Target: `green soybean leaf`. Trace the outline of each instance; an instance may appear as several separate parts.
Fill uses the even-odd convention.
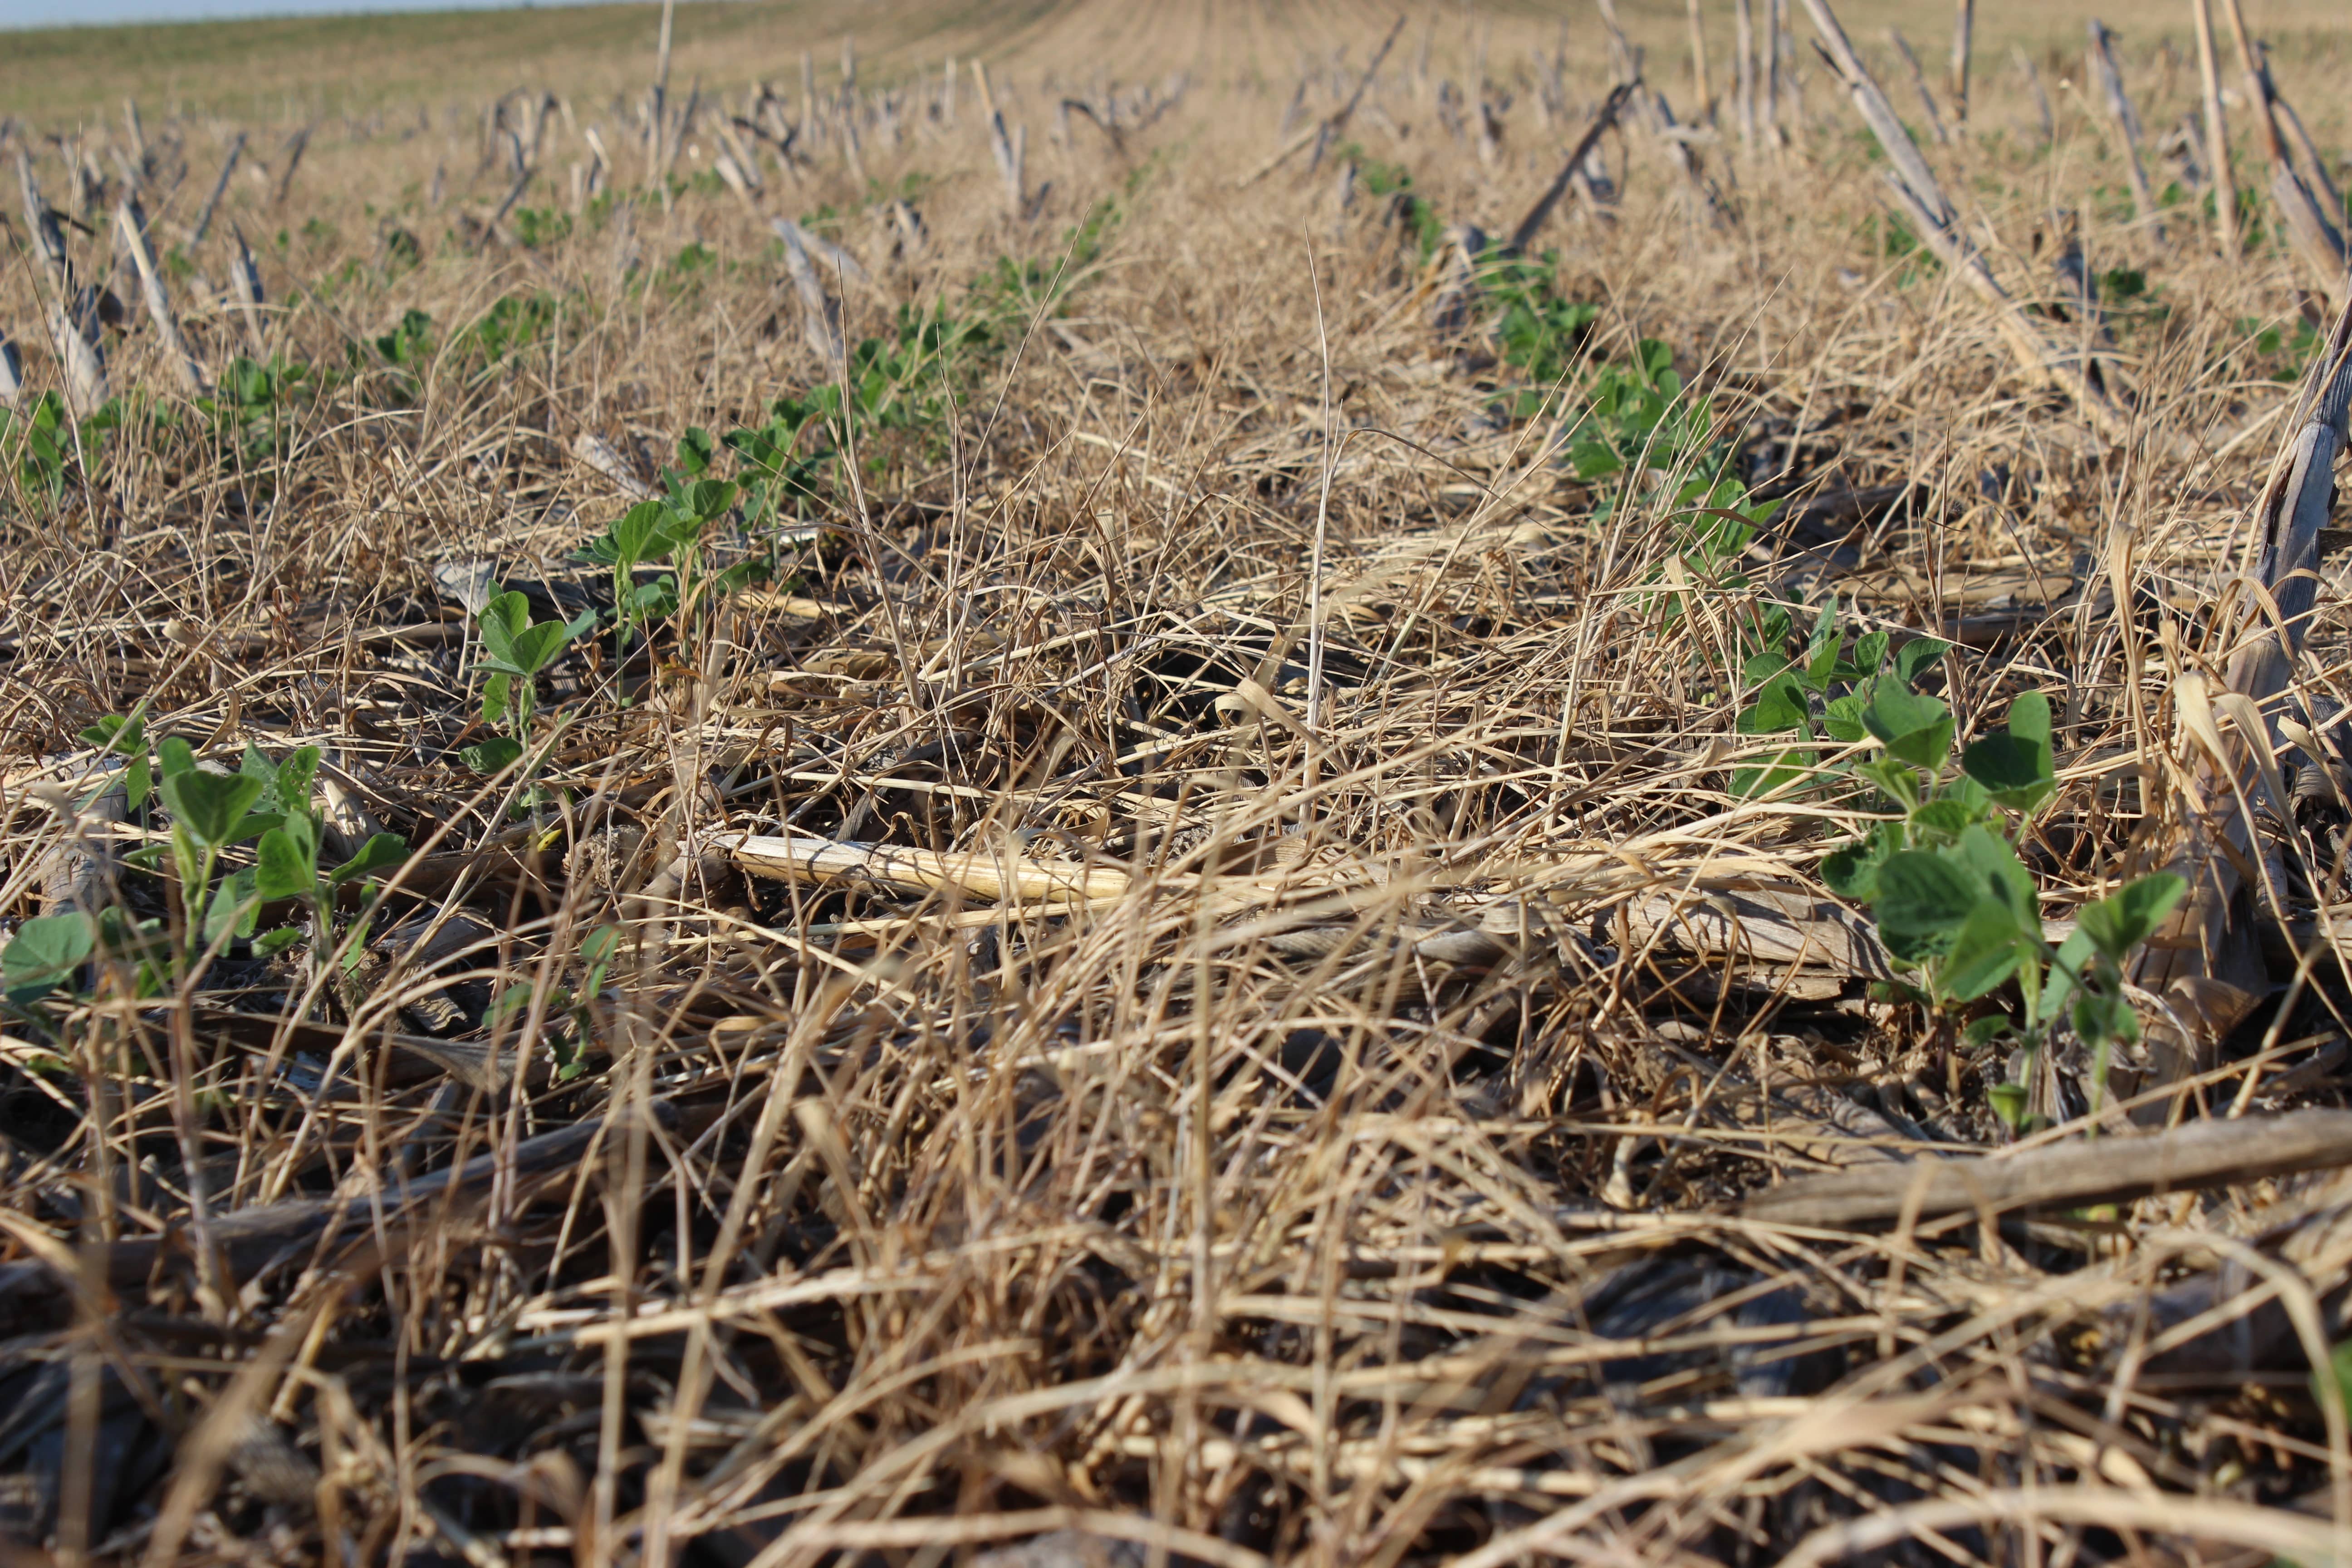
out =
[[[2011,1020],[2004,1014],[1994,1013],[1972,1021],[1962,1029],[1961,1037],[1964,1047],[1971,1052],[1981,1049],[2012,1028]]]
[[[1857,763],[1853,771],[1874,784],[1891,799],[1902,804],[1906,810],[1918,803],[1918,774],[1908,763],[1882,758],[1871,762]]]
[[[1899,679],[1883,677],[1874,682],[1862,717],[1869,732],[1885,745],[1890,757],[1932,772],[1940,768],[1949,750],[1954,725],[1948,708],[1938,700],[1914,692]]]
[[[284,827],[264,832],[257,847],[254,891],[260,900],[269,901],[307,895],[317,888],[315,861]]]
[[[135,713],[128,718],[109,713],[78,732],[85,743],[107,752],[129,755],[141,745],[143,733],[143,721]]]
[[[668,512],[667,503],[657,499],[642,502],[632,508],[612,528],[610,536],[614,542],[614,563],[621,573],[654,553],[653,544]]]
[[[2086,935],[2095,951],[2120,964],[2133,950],[2150,937],[2187,890],[2184,879],[2170,873],[2156,873],[2137,879],[2105,900],[2084,907],[2078,912],[2077,930]]]
[[[2022,693],[2012,700],[2007,718],[2007,726],[2010,732],[2022,741],[2039,744],[2045,757],[2049,754],[2053,738],[2053,723],[2049,701],[2044,694],[2036,690]]]
[[[278,765],[277,778],[278,805],[289,813],[309,813],[312,790],[322,753],[316,745],[305,745],[289,753]]]
[[[2324,1408],[2352,1409],[2352,1342],[2336,1345],[2332,1352],[2326,1367],[2314,1367],[2311,1376],[2311,1386],[2315,1401]]]
[[[1608,445],[1596,440],[1580,440],[1571,444],[1569,455],[1571,467],[1579,479],[1589,480],[1612,477],[1624,471],[1624,462]]]
[[[1862,717],[1864,703],[1859,696],[1850,694],[1831,699],[1825,706],[1822,727],[1832,739],[1848,743],[1857,742],[1866,738],[1868,732]]]
[[[408,857],[408,845],[403,837],[387,833],[378,833],[371,837],[352,858],[336,867],[329,875],[330,882],[339,886],[398,865]]]
[[[2074,987],[2072,975],[2081,973],[2095,953],[2092,940],[2079,926],[2059,946],[2052,962],[2036,1023],[2047,1024],[2054,1021],[2063,1015]]]
[[[190,767],[185,771],[167,775],[163,783],[163,796],[176,823],[195,841],[214,849],[234,842],[234,834],[265,788],[262,780],[247,776],[218,774]]]
[[[274,929],[257,937],[252,943],[253,952],[264,957],[272,956],[297,944],[306,937],[307,931],[299,926],[287,926]]]
[[[570,630],[563,622],[549,621],[530,626],[516,636],[512,647],[512,659],[520,672],[525,675],[536,675],[546,667],[570,638]]]
[[[1834,675],[1840,662],[1839,653],[1843,639],[1837,621],[1837,599],[1832,595],[1818,614],[1809,639],[1803,668],[1805,683],[1816,691],[1824,690]]]
[[[2021,931],[2011,910],[2000,900],[1987,899],[1979,901],[1963,922],[1937,969],[1937,984],[1952,998],[1962,1003],[1978,999],[2011,977],[2032,951],[2025,932]]]
[[[128,808],[135,812],[144,807],[152,785],[146,746],[142,709],[127,717],[108,714],[80,731],[80,739],[105,753],[127,757],[124,782]]]
[[[247,868],[223,880],[214,889],[200,926],[202,941],[208,945],[217,943],[228,935],[249,935],[255,923],[257,904],[255,870]]]
[[[178,774],[193,770],[195,764],[192,749],[186,741],[176,736],[164,739],[156,749],[162,776],[167,780]]]
[[[500,736],[459,750],[459,758],[473,772],[486,777],[499,773],[520,758],[523,749],[520,743],[510,737]]]
[[[2084,992],[2078,994],[2074,1004],[2072,1020],[2076,1033],[2084,1042],[2095,1047],[2129,1042],[2137,1038],[2137,1019],[2127,1000],[2121,995]]]
[[[512,677],[504,671],[490,675],[485,681],[482,706],[483,720],[487,723],[495,724],[502,721],[508,710],[511,698]]]
[[[1963,752],[1962,765],[1968,776],[1984,787],[1992,801],[2015,810],[2031,811],[2046,800],[2055,788],[2047,777],[2047,756],[2030,744],[2021,743],[2011,734],[1996,732],[1970,743]]]
[[[88,915],[79,912],[31,918],[23,921],[0,954],[0,978],[10,999],[20,1003],[34,1000],[69,980],[92,952],[95,933]]]
[[[1874,676],[1885,662],[1890,640],[1889,635],[1885,629],[1868,633],[1857,638],[1854,645],[1853,664],[1863,677]]]
[[[1735,722],[1738,733],[1767,734],[1807,729],[1807,710],[1804,693],[1790,675],[1780,676],[1766,684],[1757,694],[1751,706],[1741,712]]]
[[[1962,764],[1967,775],[1985,788],[1992,801],[2013,809],[2032,810],[2055,791],[2049,709],[2046,698],[2037,691],[2021,694],[2011,705],[2007,731],[1983,737],[1965,749]]]
[[[593,929],[581,942],[581,955],[583,962],[593,965],[600,965],[608,963],[617,948],[622,933],[616,925],[605,924]]]
[[[235,825],[226,842],[230,844],[243,843],[258,837],[263,834],[282,825],[287,819],[286,814],[275,810],[258,813],[248,813]]]
[[[1878,869],[1874,907],[1883,938],[1895,957],[1911,960],[1933,956],[1944,951],[1984,895],[1959,866],[1933,852],[1905,849],[1889,856]]]
[[[516,639],[530,625],[529,601],[520,591],[509,591],[497,595],[487,604],[477,618],[483,646],[493,660],[502,664],[514,665],[513,652]]]
[[[1801,781],[1816,760],[1816,753],[1808,748],[1791,748],[1776,753],[1765,764],[1734,769],[1731,780],[1731,792],[1737,798],[1750,799],[1776,794],[1792,787]]]
[[[1956,838],[1976,821],[1962,803],[1944,798],[1924,803],[1911,811],[1909,819],[1915,827],[1938,839],[1948,841]]]
[[[2038,901],[2032,875],[2023,867],[2007,840],[1979,824],[1962,831],[1948,855],[1978,880],[1979,890],[2001,900],[2021,928],[2039,931]]]
[[[1894,675],[1906,687],[1915,685],[1920,678],[1949,651],[1953,645],[1938,638],[1922,637],[1910,640],[1894,652]]]
[[[721,516],[733,506],[738,493],[738,487],[731,481],[704,479],[697,482],[687,492],[686,499],[696,521],[706,523]]]
[[[581,956],[587,968],[584,988],[586,994],[592,997],[601,994],[606,969],[617,951],[622,932],[617,926],[608,924],[596,927],[581,942]]]
[[[1966,774],[1986,787],[1997,799],[2006,793],[2029,789],[2040,783],[2042,771],[2034,747],[2004,731],[1979,738],[1963,750],[1962,765]]]
[[[1877,876],[1883,858],[1873,844],[1848,844],[1824,858],[1821,868],[1824,882],[1834,894],[1853,901],[1867,903],[1875,898],[1877,891]]]

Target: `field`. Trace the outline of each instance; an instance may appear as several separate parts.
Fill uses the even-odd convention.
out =
[[[1961,96],[1943,5],[1705,3],[1703,93],[1684,6],[1381,6],[1237,0],[790,3],[648,6],[2,35],[0,505],[0,1563],[1128,1567],[1349,1564],[2352,1562],[2352,654],[2332,477],[2352,399],[2352,280],[2343,248],[2352,26],[2315,0],[2214,1],[2210,104],[2192,5],[2111,16],[2110,80],[2080,7],[1985,0]]]

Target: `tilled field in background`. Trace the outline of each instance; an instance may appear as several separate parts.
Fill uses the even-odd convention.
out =
[[[1833,15],[1825,0],[1710,0],[1685,15],[1181,4],[861,10],[692,7],[479,20],[196,32],[219,70],[163,81],[154,34],[124,35],[128,91],[61,107],[107,48],[66,49],[0,135],[0,1562],[877,1568],[1573,1563],[2261,1563],[2352,1556],[2352,1279],[2348,659],[2332,480],[2352,395],[2337,19],[2189,0],[2021,50],[2048,16]],[[342,60],[339,79],[240,79],[251,60]]]

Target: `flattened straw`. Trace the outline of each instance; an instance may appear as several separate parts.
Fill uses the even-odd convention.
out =
[[[2272,1118],[2199,1121],[2146,1137],[2054,1144],[2021,1152],[1926,1163],[1909,1180],[1847,1173],[1811,1178],[1755,1193],[1741,1206],[1748,1217],[1792,1226],[1842,1229],[1893,1222],[1907,1212],[1921,1220],[1966,1212],[1997,1214],[2025,1206],[2061,1209],[2256,1181],[2270,1177],[2352,1165],[2352,1111],[2317,1109]]]
[[[572,447],[572,454],[587,466],[614,484],[634,502],[653,499],[657,492],[635,474],[621,453],[603,437],[584,428],[576,436]]]
[[[746,872],[765,878],[868,880],[912,891],[954,890],[982,900],[1063,898],[1115,899],[1128,892],[1131,879],[1124,870],[1079,863],[1028,860],[1008,849],[1003,854],[935,852],[899,847],[807,837],[740,834],[720,837],[715,847]]]

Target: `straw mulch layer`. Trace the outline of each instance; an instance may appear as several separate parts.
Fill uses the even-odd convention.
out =
[[[985,73],[912,47],[860,60],[834,42],[619,96],[536,80],[499,100],[236,125],[158,103],[4,133],[22,173],[0,311],[23,368],[0,446],[0,909],[10,920],[0,1110],[0,1560],[337,1563],[1110,1564],[1902,1562],[2319,1563],[2352,1540],[2352,1463],[2331,1361],[2352,1269],[2346,1083],[2344,624],[2330,525],[2301,561],[2262,545],[2298,440],[2342,444],[2330,337],[2347,285],[2272,169],[2326,184],[2284,113],[2275,161],[2221,17],[2241,222],[2218,233],[2193,34],[2115,41],[2136,147],[2081,61],[1977,54],[1967,105],[1875,37],[1818,55],[1807,3],[1783,51],[1759,0],[1745,47],[1711,11],[1712,112],[1689,88],[1681,33],[1339,10],[1315,19],[1099,6],[1013,31]],[[1758,731],[1758,647],[1907,658],[1967,742],[2037,689],[2053,701],[2057,792],[2012,830],[2052,930],[2133,874],[2189,865],[2195,927],[2133,973],[2146,1045],[2102,1066],[2061,1037],[2029,1064],[1976,1026],[2020,1000],[1926,1006],[1821,863],[1884,809],[1847,770],[1869,743]],[[212,867],[215,907],[170,848],[214,799],[306,749]],[[384,833],[380,861],[313,895],[272,869],[304,831],[323,873]],[[2328,136],[2326,38],[2271,62]],[[665,537],[615,565],[594,543],[660,494]],[[2028,1129],[1993,1089],[2027,1074]]]

